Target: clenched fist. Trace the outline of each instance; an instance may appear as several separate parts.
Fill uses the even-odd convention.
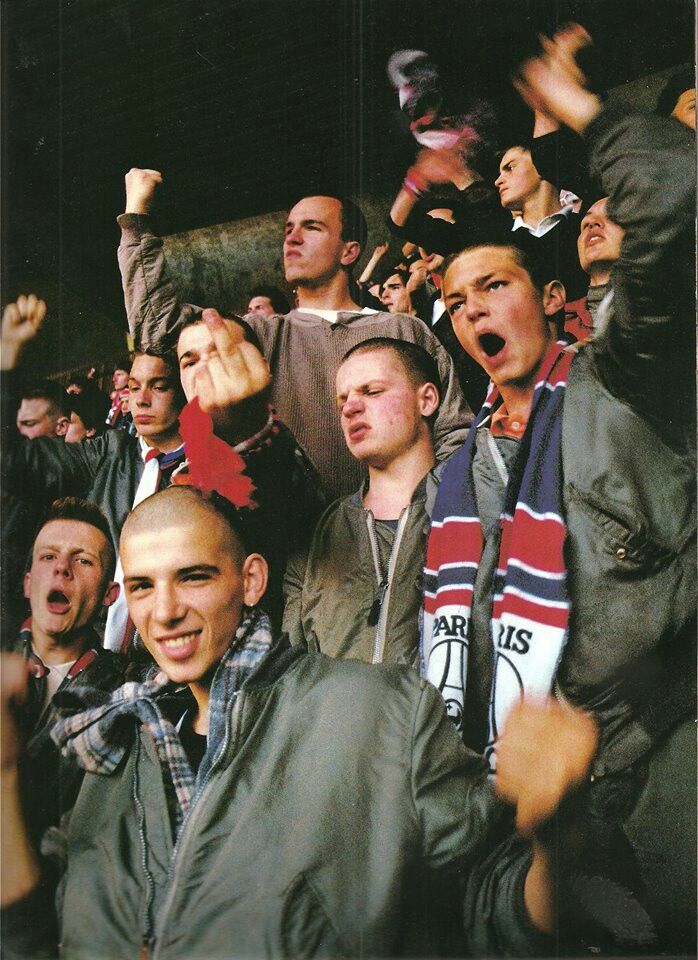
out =
[[[133,168],[125,176],[126,198],[125,213],[147,214],[150,210],[155,190],[163,181],[162,175],[158,170]]]
[[[497,744],[497,768],[495,788],[504,799],[516,806],[516,825],[521,834],[530,835],[556,811],[564,797],[587,779],[591,763],[596,753],[598,734],[594,720],[581,710],[563,706],[552,700],[544,704],[523,702],[512,709],[507,717],[504,731]]]
[[[8,371],[16,367],[23,349],[37,335],[46,314],[46,303],[31,294],[27,296],[22,295],[18,297],[16,302],[8,304],[3,311],[1,340],[0,345],[0,369]]]

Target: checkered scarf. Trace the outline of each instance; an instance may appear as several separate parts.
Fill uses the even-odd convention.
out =
[[[83,769],[96,774],[109,775],[117,768],[129,749],[139,724],[143,725],[153,738],[163,775],[171,821],[177,835],[188,814],[197,791],[224,745],[227,716],[239,687],[262,662],[270,648],[272,637],[269,619],[261,610],[252,609],[242,620],[232,643],[218,665],[213,678],[210,695],[208,747],[195,778],[174,724],[164,714],[160,706],[164,699],[185,688],[170,681],[162,670],[144,683],[128,682],[111,694],[100,705],[95,705],[100,693],[88,688],[76,688],[73,694],[89,705],[88,709],[59,720],[51,731],[52,738],[64,756],[73,756]]]

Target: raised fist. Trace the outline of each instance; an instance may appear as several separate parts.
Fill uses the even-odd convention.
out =
[[[564,797],[586,780],[597,748],[598,734],[595,722],[586,712],[570,707],[564,707],[552,700],[544,704],[524,702],[513,708],[507,717],[504,731],[497,744],[497,768],[495,788],[504,799],[516,806],[516,822],[518,831],[528,836],[556,811]]]
[[[557,31],[552,39],[540,36],[541,50],[539,55],[528,60],[521,66],[519,76],[514,79],[514,85],[526,103],[534,110],[543,114],[581,134],[602,107],[599,98],[586,88],[586,79],[577,65],[576,56],[581,49],[591,44],[591,38],[584,28],[576,24],[569,24]]]
[[[7,371],[14,369],[19,361],[22,352],[27,343],[35,338],[46,314],[46,303],[31,294],[27,296],[20,295],[15,303],[8,304],[3,311],[0,350],[1,369]]]
[[[144,214],[149,213],[156,187],[164,181],[162,175],[158,170],[133,168],[125,175],[126,201],[125,213]]]

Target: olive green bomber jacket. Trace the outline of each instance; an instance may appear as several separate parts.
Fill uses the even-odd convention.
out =
[[[174,847],[159,764],[152,740],[141,728],[125,760],[111,776],[88,773],[67,829],[68,864],[62,891],[61,938],[64,958],[133,960],[144,943],[156,960],[264,956],[438,956],[433,927],[442,906],[429,900],[433,877],[446,874],[451,891],[459,891],[461,907],[451,919],[483,954],[535,952],[541,948],[523,907],[523,884],[530,859],[526,844],[505,839],[502,855],[490,856],[501,817],[481,759],[463,747],[446,716],[438,692],[404,667],[372,667],[354,662],[340,662],[281,643],[243,686],[229,709],[227,737]],[[37,903],[24,902],[4,922],[9,958],[23,916],[43,916]]]

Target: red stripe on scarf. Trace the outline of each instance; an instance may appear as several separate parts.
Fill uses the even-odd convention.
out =
[[[566,608],[551,607],[544,605],[543,601],[528,600],[509,592],[505,596],[494,601],[492,609],[494,619],[499,619],[505,613],[525,618],[539,624],[564,629],[567,625],[570,611]]]

